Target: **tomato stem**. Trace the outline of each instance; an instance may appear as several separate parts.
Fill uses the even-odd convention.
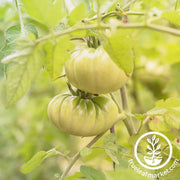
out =
[[[130,113],[130,111],[128,99],[126,86],[123,86],[120,90],[121,97],[122,101],[122,106],[124,111],[126,111],[129,115]],[[134,134],[136,134],[136,132],[131,116],[128,116],[124,121],[124,123],[127,129],[130,136]]]
[[[76,96],[77,94],[73,89],[70,83],[68,82],[67,81],[68,88],[72,94],[72,95]]]
[[[110,129],[110,133],[113,134],[115,134],[115,126],[113,125]],[[116,164],[113,160],[113,168],[115,172]],[[116,144],[115,140],[114,143],[115,144]]]

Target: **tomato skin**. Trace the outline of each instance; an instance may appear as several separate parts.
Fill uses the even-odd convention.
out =
[[[114,63],[104,49],[101,46],[96,49],[92,48],[88,48],[80,49],[74,52],[71,57],[65,64],[65,69],[67,77],[70,83],[76,87],[84,91],[96,94],[107,93],[109,93],[117,90],[121,88],[127,81],[129,79],[125,72]]]
[[[69,93],[64,93],[66,94],[60,94],[54,97],[51,101],[48,106],[48,114],[49,118],[57,128],[58,128],[64,132],[70,134],[78,136],[92,136],[97,135],[104,132],[112,126],[117,119],[118,117],[118,109],[116,105],[113,101],[109,96],[103,95],[93,97],[90,99],[82,99],[82,98],[78,96],[74,96]]]

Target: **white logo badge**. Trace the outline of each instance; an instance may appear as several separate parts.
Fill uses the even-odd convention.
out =
[[[169,140],[166,136],[161,133],[157,132],[149,132],[144,134],[137,140],[137,141],[134,148],[135,157],[139,164],[145,168],[153,170],[162,168],[163,167],[170,161],[172,154],[172,146]],[[145,154],[147,154],[140,158],[138,155],[138,148],[141,143],[141,148],[145,149]],[[167,157],[163,158],[163,156],[162,151],[166,149],[168,149],[168,159]],[[160,141],[160,138],[163,143],[164,147],[162,147],[162,145]]]

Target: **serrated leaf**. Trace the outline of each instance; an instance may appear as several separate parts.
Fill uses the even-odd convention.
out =
[[[159,108],[163,108],[168,109],[172,108],[176,109],[174,108],[179,108],[180,106],[180,98],[169,98],[165,100],[160,100],[156,102],[156,107]]]
[[[84,3],[80,3],[79,5],[74,8],[71,12],[69,16],[69,20],[68,23],[71,27],[72,26],[78,22],[79,21],[85,18],[85,16],[86,18],[88,14],[88,10],[85,4]]]
[[[30,0],[32,1],[26,0],[21,0],[27,12],[32,18],[36,19],[42,23],[50,27],[53,27],[59,23],[66,14],[66,12],[64,4],[64,0],[54,0],[56,1],[48,0]]]
[[[43,160],[44,160],[49,157],[56,155],[57,155],[57,151],[54,149],[51,150],[46,152],[47,151],[41,151],[37,153],[25,164],[21,167],[21,172],[25,174],[28,174],[29,173],[43,162]]]
[[[136,114],[133,116],[137,119],[142,121],[143,120],[148,116],[152,117],[155,116],[160,116],[164,115],[167,111],[165,108],[159,109],[155,107],[156,108],[154,108],[143,114]]]
[[[16,43],[19,38],[20,38],[21,34],[21,30],[20,25],[16,25],[12,26],[6,30],[5,35],[5,42],[4,46],[1,50],[0,56],[0,60],[4,57],[9,55],[15,52],[17,48],[15,43]],[[32,24],[27,24],[25,27],[25,35],[28,36],[30,35],[28,34],[31,34],[35,36],[36,39],[38,37],[38,33],[34,25]]]
[[[12,43],[13,43],[19,38],[21,33],[21,29],[20,25],[14,25],[16,26],[12,26],[6,30],[5,35],[6,42],[7,44]]]
[[[165,11],[161,14],[161,18],[165,19],[174,24],[180,26],[180,12],[179,11],[167,10],[169,11]]]
[[[74,44],[70,41],[70,37],[68,36],[62,36],[55,41],[57,42],[51,41],[47,41],[44,47],[46,54],[45,63],[45,67],[46,69],[49,73],[52,80],[56,79],[59,75],[61,75],[64,65],[65,61],[69,59],[70,57],[70,52],[68,52],[74,48]]]
[[[113,144],[114,144],[114,140],[115,142],[117,138],[116,135],[111,133],[111,134],[106,135],[104,138],[104,145]]]
[[[89,180],[106,180],[104,173],[91,167],[85,166],[81,166],[80,169],[80,171],[83,175],[84,176]]]
[[[106,154],[111,158],[111,160],[117,164],[119,164],[119,160],[117,156],[117,152],[119,152],[111,149],[105,149]]]
[[[116,32],[105,38],[104,37],[104,41],[103,45],[105,49],[109,55],[112,59],[118,66],[119,67],[124,70],[126,74],[131,74],[133,70],[134,65],[133,58],[132,45],[132,41],[129,36],[125,31],[121,30],[117,30]]]
[[[80,151],[80,155],[84,157],[84,156],[88,156],[90,153],[91,155],[92,149],[85,147]]]
[[[153,109],[149,111],[146,113],[144,113],[148,116],[154,116],[163,115],[168,111],[164,108],[160,109],[154,108]]]
[[[6,30],[5,35],[6,43],[9,44],[15,43],[18,38],[20,37],[21,33],[21,29],[20,25],[16,25],[12,26]],[[35,35],[36,39],[38,37],[38,33],[34,25],[30,23],[26,25],[25,24],[24,30],[25,28],[25,34],[27,35],[31,33]]]
[[[5,63],[10,62],[12,62],[8,65],[7,72],[7,105],[9,106],[11,105],[21,98],[28,91],[30,87],[32,82],[34,81],[38,74],[42,66],[42,63],[43,53],[41,45],[37,46],[34,46],[34,45],[30,43],[25,49],[24,51],[20,51],[12,55],[10,55],[6,57],[1,61]]]

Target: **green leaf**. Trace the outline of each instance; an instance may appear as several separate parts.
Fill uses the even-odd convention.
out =
[[[92,150],[92,149],[85,147],[80,151],[80,155],[83,156],[87,156],[91,154]]]
[[[70,37],[67,35],[68,36],[63,36],[59,38],[55,41],[47,41],[44,47],[45,49],[46,54],[45,63],[45,67],[46,69],[49,73],[52,80],[56,79],[59,75],[61,75],[64,65],[65,61],[69,59],[70,57],[70,53],[68,52],[74,48],[74,44],[70,41]]]
[[[16,44],[15,44],[17,40],[21,37],[21,30],[20,25],[14,25],[16,26],[12,26],[6,30],[5,35],[5,40],[6,42],[4,46],[1,50],[0,56],[0,60],[4,57],[11,54],[15,52],[17,48],[16,49]],[[36,38],[38,37],[38,33],[34,25],[32,24],[27,24],[25,27],[25,35],[30,37],[30,35],[36,36],[34,37]]]
[[[161,15],[162,18],[165,19],[174,24],[180,26],[180,12],[179,11],[167,10],[169,11],[164,11]]]
[[[72,175],[65,178],[64,180],[78,180],[74,178],[81,178],[82,176],[83,175],[79,172],[76,172],[76,173]]]
[[[24,39],[24,42],[21,42],[22,46],[20,50],[13,54],[5,57],[1,62],[6,63],[10,62],[7,69],[7,105],[9,106],[11,105],[21,98],[29,89],[32,83],[36,78],[42,66],[43,51],[40,43],[38,46],[34,44],[30,41]]]
[[[45,24],[50,27],[53,27],[59,23],[66,14],[66,12],[64,4],[64,0],[58,0],[54,1],[50,0],[30,0],[32,1],[26,0],[21,0],[27,12],[32,18],[36,19],[42,23]]]
[[[125,179],[132,180],[147,180],[147,178],[140,175],[136,173],[136,172],[129,168],[130,169],[126,169],[122,168],[123,169],[119,169],[114,172],[110,172],[110,171],[105,172],[105,174],[108,180],[122,180],[120,179],[125,180]]]
[[[88,180],[106,180],[104,173],[91,167],[86,166],[82,166],[80,167],[80,171],[87,179]]]
[[[132,73],[134,65],[133,58],[132,45],[132,41],[129,36],[126,30],[117,30],[116,33],[114,33],[104,39],[104,41],[103,45],[105,49],[114,62],[122,69],[126,72],[124,73],[130,74]]]
[[[170,131],[170,129],[167,123],[165,122],[163,117],[157,116],[158,117],[154,117],[149,123],[149,128],[153,131],[155,131],[160,132],[158,131],[162,132],[166,132]]]
[[[180,109],[180,98],[167,98],[169,99],[157,101],[156,103],[156,107],[158,108],[173,109],[180,110],[179,107]]]
[[[4,46],[5,42],[4,32],[0,30],[0,49]]]
[[[119,164],[119,155],[121,154],[118,154],[118,145],[113,143],[115,142],[117,138],[115,134],[108,134],[110,135],[106,135],[104,138],[104,146],[103,146],[105,149],[106,154],[110,157],[112,161],[113,161],[117,164]]]
[[[118,140],[117,139],[116,135],[112,133],[107,135],[104,137],[104,145],[114,144],[114,141]]]
[[[40,165],[43,160],[43,159],[46,155],[46,151],[41,151],[39,152],[32,157],[32,159],[22,166],[21,171],[22,173],[27,174],[29,173],[35,168],[39,165]]]
[[[156,102],[156,106],[152,109],[147,112],[148,113],[140,114],[135,114],[135,118],[140,119],[138,120],[142,120],[147,116],[152,116],[150,117],[157,116],[162,116],[166,114],[166,115],[173,113],[180,114],[180,98],[169,98],[166,100],[160,100]]]
[[[27,174],[34,170],[36,167],[40,165],[43,161],[44,160],[47,158],[58,154],[56,150],[54,149],[51,150],[46,152],[47,151],[41,151],[37,153],[25,164],[21,167],[21,171],[23,174]]]
[[[111,158],[111,160],[117,164],[119,164],[119,158],[117,156],[117,152],[119,152],[115,150],[115,151],[111,149],[105,149],[106,154]]]
[[[83,3],[80,4],[73,9],[69,16],[69,20],[68,23],[71,27],[72,26],[78,22],[79,21],[85,18],[85,16],[86,18],[88,14],[88,10],[85,4]]]
[[[5,35],[6,43],[8,44],[12,44],[16,42],[20,36],[21,34],[21,29],[20,25],[14,25],[16,26],[12,26],[6,30]],[[37,39],[38,37],[38,33],[34,25],[32,24],[28,24],[24,27],[25,29],[25,33],[26,35],[33,34],[34,34]]]
[[[6,43],[10,44],[8,43],[13,43],[19,38],[21,31],[20,25],[14,25],[16,26],[11,26],[11,27],[7,29],[5,34],[6,42]]]

